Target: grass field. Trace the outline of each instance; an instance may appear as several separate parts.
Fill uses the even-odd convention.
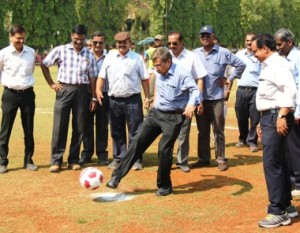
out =
[[[300,232],[299,218],[294,220],[291,226],[268,230],[258,228],[257,221],[266,215],[265,209],[268,201],[265,182],[262,167],[262,156],[261,145],[259,153],[251,153],[248,148],[239,149],[234,146],[238,138],[238,133],[233,105],[235,96],[233,91],[228,104],[228,112],[226,120],[226,153],[229,165],[229,171],[221,172],[217,169],[216,164],[208,168],[194,169],[189,173],[183,173],[173,165],[172,176],[174,194],[164,197],[156,197],[157,141],[148,149],[144,157],[144,169],[140,171],[131,171],[122,181],[118,189],[113,191],[103,186],[96,190],[89,191],[81,187],[78,180],[80,171],[75,172],[65,169],[58,174],[53,174],[48,171],[50,163],[50,148],[53,118],[53,108],[55,93],[49,87],[41,74],[40,68],[36,67],[36,83],[35,87],[36,97],[35,134],[35,153],[33,159],[40,169],[36,172],[30,172],[23,169],[23,134],[19,114],[15,122],[10,142],[9,161],[9,172],[0,176],[0,204],[1,208],[0,221],[0,232],[19,232],[23,233],[48,232],[149,232],[229,232]],[[98,197],[107,192],[123,193],[131,196],[132,200],[103,202]],[[190,163],[196,161],[197,141],[197,131],[194,123],[191,132],[190,157]],[[104,174],[104,181],[107,182],[112,172],[105,167],[98,167]],[[300,200],[294,200],[293,204],[298,207]],[[109,156],[111,160],[111,141],[109,147]],[[95,157],[92,166],[97,166]],[[68,149],[63,159],[66,161]],[[56,69],[52,69],[53,75]]]

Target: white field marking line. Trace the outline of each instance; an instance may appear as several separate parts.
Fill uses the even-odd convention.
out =
[[[46,108],[36,108],[35,113],[38,114],[46,114],[53,115],[53,110],[46,110]],[[234,130],[238,130],[238,128],[233,126],[225,126],[225,129]],[[193,123],[190,125],[195,126],[196,126],[196,123],[191,122]],[[230,110],[232,109],[227,109]],[[2,111],[1,109],[0,111]],[[19,110],[18,111],[19,113]]]

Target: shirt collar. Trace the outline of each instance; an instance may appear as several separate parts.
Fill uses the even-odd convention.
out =
[[[164,77],[173,76],[174,75],[175,67],[176,69],[176,64],[172,62],[172,64],[169,69],[166,76]]]
[[[219,50],[219,46],[215,44],[209,53],[213,53],[211,52],[216,51],[218,52]],[[200,50],[204,52],[205,52],[204,47],[201,47]]]
[[[276,52],[275,52],[266,59],[262,62],[262,64],[263,66],[267,66],[273,62],[273,60],[277,58],[278,56],[279,58],[279,54]]]
[[[9,46],[9,52],[13,53],[16,52],[14,53],[19,53],[12,44],[12,42]],[[23,49],[20,53],[20,54],[24,52],[28,52],[28,47],[24,45],[23,44]]]
[[[67,43],[67,48],[71,50],[74,50],[75,52],[75,49],[72,42],[68,44]],[[88,53],[89,51],[89,49],[85,47],[83,47],[81,51],[78,53]]]
[[[119,51],[117,51],[116,56],[117,57],[131,57],[129,56],[133,53],[131,49],[128,50],[128,51],[124,56],[119,53]]]
[[[186,57],[186,54],[187,52],[185,48],[184,47],[181,53],[180,53],[178,57],[175,57],[175,56],[171,50],[169,50],[172,56],[172,57],[177,58],[177,59],[181,57]]]

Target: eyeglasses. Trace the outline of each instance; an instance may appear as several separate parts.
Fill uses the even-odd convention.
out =
[[[202,38],[206,38],[204,37],[208,38],[212,35],[209,33],[204,33],[200,34],[201,39]]]
[[[153,65],[155,68],[160,67],[165,63],[167,62],[163,62],[158,64],[153,64]]]
[[[168,42],[167,44],[168,46],[172,45],[177,46],[178,44],[178,42]]]
[[[100,45],[104,44],[103,43],[103,41],[93,41],[93,45],[96,46],[99,44]]]
[[[252,50],[252,51],[254,55],[258,52],[257,51],[262,49],[263,48],[259,48],[255,50]]]

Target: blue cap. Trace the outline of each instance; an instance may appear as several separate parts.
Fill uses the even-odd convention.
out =
[[[201,27],[199,35],[200,34],[205,33],[209,33],[210,34],[214,33],[214,32],[213,28],[209,25],[204,25],[206,26]]]

